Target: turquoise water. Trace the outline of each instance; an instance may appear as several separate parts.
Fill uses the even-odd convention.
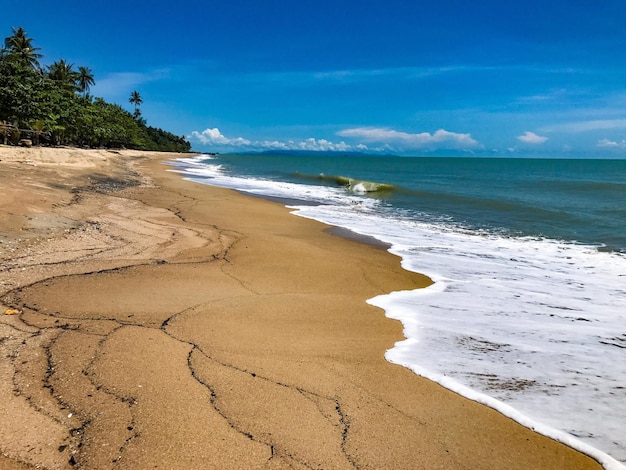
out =
[[[503,159],[457,158],[416,158],[381,156],[361,156],[241,155],[220,155],[217,160],[226,174],[318,185],[341,185],[330,176],[339,176],[373,182],[387,183],[396,186],[395,190],[368,195],[383,198],[389,210],[395,209],[409,216],[415,215],[431,221],[446,221],[468,229],[494,231],[515,235],[547,237],[603,246],[610,250],[626,251],[626,160]],[[320,178],[321,173],[328,178]]]
[[[425,289],[391,293],[367,300],[403,323],[406,340],[390,345],[385,357],[476,401],[487,404],[519,422],[596,457],[607,469],[625,469],[626,445],[626,160],[576,160],[389,157],[385,156],[207,155],[175,161],[174,166],[189,180],[275,198],[288,205],[295,214],[371,236],[391,246],[390,251],[399,256],[405,269],[429,275],[435,284]]]

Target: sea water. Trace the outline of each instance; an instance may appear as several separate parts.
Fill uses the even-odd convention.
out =
[[[435,284],[425,289],[389,293],[367,301],[385,310],[387,316],[403,321],[405,338],[388,351],[385,358],[479,402],[485,403],[528,427],[566,443],[596,458],[608,469],[622,469],[626,459],[626,160],[508,159],[399,157],[390,156],[257,154],[253,155],[206,155],[174,161],[175,168],[191,180],[287,201],[295,214],[351,230],[387,242],[407,270],[428,274]]]

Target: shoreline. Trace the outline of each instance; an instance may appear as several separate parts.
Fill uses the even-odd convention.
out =
[[[428,341],[429,332],[420,329],[429,327],[421,324],[429,314],[415,314],[427,305],[436,306],[438,302],[428,301],[429,297],[446,294],[442,292],[448,284],[445,277],[435,285],[429,286],[429,290],[397,291],[367,300],[368,304],[384,309],[386,317],[402,322],[404,340],[398,342],[384,354],[389,362],[400,365],[469,399],[488,406],[528,428],[590,456],[606,468],[618,470],[624,468],[623,461],[616,460],[618,455],[622,457],[619,443],[609,439],[612,434],[619,440],[620,433],[613,428],[613,433],[595,434],[612,425],[606,423],[605,428],[589,423],[587,427],[580,425],[580,418],[569,416],[558,416],[554,413],[542,414],[550,403],[561,401],[559,395],[554,395],[537,409],[523,407],[524,403],[511,404],[508,398],[493,392],[499,381],[501,390],[512,390],[516,383],[521,387],[533,383],[526,377],[517,378],[515,373],[504,375],[491,374],[487,365],[474,364],[478,368],[466,367],[466,371],[478,377],[484,377],[491,383],[487,391],[478,384],[472,386],[457,380],[455,374],[436,373],[437,368],[429,368],[422,363],[434,359],[423,357],[429,352],[429,348],[420,347],[419,342]],[[240,191],[241,193],[278,202],[288,207],[292,214],[327,224],[332,220],[327,232],[372,245],[400,257],[402,266],[409,271],[423,274],[429,271],[435,280],[441,277],[438,267],[424,259],[417,263],[401,242],[399,247],[391,241],[394,237],[373,229],[378,236],[360,235],[371,230],[358,223],[349,223],[337,218],[337,214],[329,217],[325,211],[315,211],[316,207],[325,208],[325,203],[310,201],[302,194],[296,199],[269,195],[263,192],[263,185],[257,187],[252,183],[243,181],[240,185],[255,188],[254,192]],[[216,180],[196,176],[197,165],[196,158],[182,160],[190,161],[191,171],[187,172],[185,164],[169,163],[189,181],[221,187],[239,187],[239,182],[232,186],[217,173]],[[467,341],[471,343],[480,333],[474,330],[463,335],[463,331],[457,331],[456,341]],[[503,338],[499,344],[496,339],[492,346],[506,345],[507,340]],[[486,358],[485,362],[498,361],[497,357]],[[442,240],[432,240],[434,247]],[[477,247],[475,255],[480,256],[481,250]],[[584,434],[580,429],[587,429],[588,436]],[[471,283],[472,273],[466,278]],[[456,313],[452,304],[451,315]],[[549,381],[543,387],[550,388]],[[559,383],[558,373],[554,380]],[[447,337],[444,344],[452,339]],[[569,434],[565,429],[573,429]],[[294,194],[300,194],[296,188]],[[456,276],[460,280],[465,276]],[[430,349],[431,353],[439,349]],[[437,330],[437,325],[430,323]]]
[[[383,359],[385,351],[403,338],[401,323],[385,318],[383,310],[365,304],[367,299],[396,290],[416,288],[428,282],[426,277],[403,270],[398,258],[374,246],[326,233],[328,226],[292,215],[280,204],[185,180],[162,165],[172,154],[54,149],[57,164],[47,149],[20,150],[19,158],[5,156],[15,149],[0,147],[0,183],[14,195],[0,203],[2,262],[0,304],[22,310],[20,315],[2,316],[2,353],[11,359],[0,370],[2,400],[3,426],[0,467],[28,468],[38,464],[54,468],[90,468],[140,468],[157,463],[166,467],[301,468],[601,468],[593,459],[519,425],[495,411],[464,398]]]

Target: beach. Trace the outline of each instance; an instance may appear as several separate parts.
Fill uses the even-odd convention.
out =
[[[0,349],[3,359],[0,370],[0,468],[395,468],[568,469],[601,468],[593,459],[526,428],[490,408],[469,400],[384,359],[386,351],[403,338],[402,325],[365,301],[379,295],[427,286],[429,278],[401,269],[400,259],[374,243],[339,235],[322,223],[293,216],[282,204],[228,190],[186,181],[162,163],[178,155],[122,151],[0,147]]]

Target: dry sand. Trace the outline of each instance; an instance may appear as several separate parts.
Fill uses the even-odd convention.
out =
[[[384,360],[384,352],[403,336],[401,325],[364,301],[374,295],[426,285],[428,278],[401,270],[399,259],[371,245],[328,234],[324,225],[294,216],[277,203],[184,181],[161,162],[177,155],[62,149],[0,149],[0,468],[169,469],[231,468],[358,469],[579,469],[600,467],[593,460],[519,425],[488,408],[465,399]],[[19,315],[3,315],[8,307],[20,310]]]

